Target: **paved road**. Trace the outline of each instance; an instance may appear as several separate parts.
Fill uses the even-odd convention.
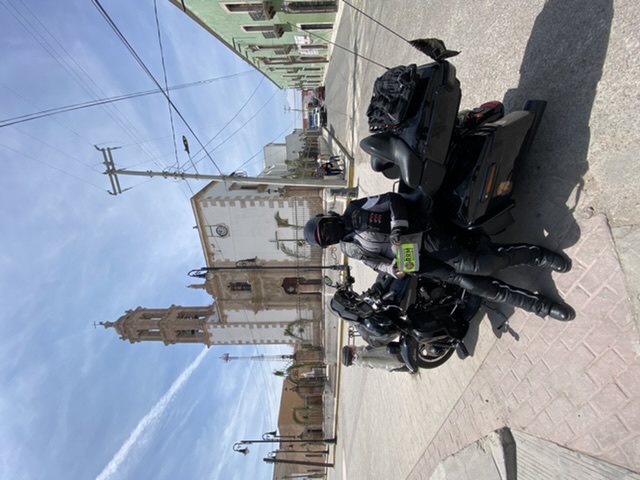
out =
[[[369,370],[341,370],[336,466],[329,478],[344,479],[428,479],[440,460],[505,424],[634,471],[640,471],[640,359],[633,301],[637,302],[640,261],[635,247],[638,243],[639,176],[634,174],[640,152],[640,135],[636,132],[640,98],[637,85],[640,74],[640,2],[629,0],[534,0],[529,2],[441,0],[422,1],[396,0],[389,2],[351,2],[406,38],[441,37],[450,48],[463,51],[454,60],[463,89],[462,108],[470,108],[490,99],[500,99],[512,110],[531,97],[550,101],[532,155],[517,177],[518,223],[501,240],[534,242],[564,250],[574,258],[574,271],[563,276],[519,268],[504,279],[566,299],[578,309],[578,319],[566,325],[517,312],[510,318],[515,333],[497,338],[489,317],[476,324],[474,355],[463,361],[456,357],[439,369],[410,377]],[[384,71],[372,61],[387,66],[428,61],[406,43],[344,4],[336,42],[357,55],[335,47],[326,80],[329,129],[354,161],[361,194],[375,194],[391,189],[390,181],[371,172],[356,143],[367,134],[365,112],[374,79]],[[373,273],[357,267],[354,273],[362,290],[373,282]]]

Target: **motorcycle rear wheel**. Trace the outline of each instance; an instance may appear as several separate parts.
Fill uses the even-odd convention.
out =
[[[455,349],[450,347],[449,348],[435,347],[435,348],[428,343],[424,343],[419,345],[416,352],[416,365],[422,369],[431,369],[436,368],[444,364],[454,353]]]

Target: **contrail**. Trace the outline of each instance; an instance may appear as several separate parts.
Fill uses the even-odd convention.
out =
[[[194,372],[204,359],[209,349],[204,349],[195,359],[180,375],[174,382],[166,393],[162,397],[141,420],[118,451],[104,469],[96,478],[96,480],[107,480],[117,473],[121,466],[127,459],[136,443],[145,432],[157,422],[159,421],[169,404],[186,383]]]

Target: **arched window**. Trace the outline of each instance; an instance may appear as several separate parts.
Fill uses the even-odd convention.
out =
[[[281,286],[287,294],[295,295],[298,294],[314,294],[321,293],[321,285],[322,283],[320,279],[307,279],[303,277],[287,277],[282,282]]]
[[[247,282],[230,282],[228,285],[229,290],[234,291],[251,291],[251,285]]]

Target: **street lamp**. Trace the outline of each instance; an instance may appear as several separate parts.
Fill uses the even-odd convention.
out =
[[[242,440],[233,444],[233,450],[245,456],[249,453],[248,445],[259,443],[295,443],[318,444],[335,444],[337,441],[337,437],[320,439],[302,439],[302,434],[295,436],[281,436],[277,435],[277,429],[263,434],[261,439],[251,440]],[[332,463],[313,462],[281,459],[276,456],[277,452],[270,452],[267,457],[262,459],[266,463],[276,463],[302,465],[320,467],[331,468],[335,465]]]
[[[247,446],[240,442],[237,443],[233,445],[233,450],[244,455],[245,456],[249,453],[249,449]]]
[[[257,265],[254,260],[249,261],[238,261],[235,266],[221,267],[203,267],[198,269],[194,269],[188,272],[188,276],[196,278],[206,278],[208,272],[236,270],[294,270],[298,271],[321,270],[325,269],[341,271],[348,271],[349,267],[346,265],[340,264],[327,266],[321,265],[299,266],[265,266]]]
[[[277,435],[277,430],[264,433],[261,439],[249,440],[242,440],[233,444],[233,450],[244,455],[249,453],[248,445],[260,443],[297,443],[320,444],[334,444],[337,442],[337,438],[310,439],[301,439],[302,434],[295,436],[281,436]]]
[[[329,450],[292,450],[281,449],[272,451],[267,454],[267,457],[272,458],[277,458],[277,454],[304,454],[308,457],[313,456],[319,456],[329,454]]]

